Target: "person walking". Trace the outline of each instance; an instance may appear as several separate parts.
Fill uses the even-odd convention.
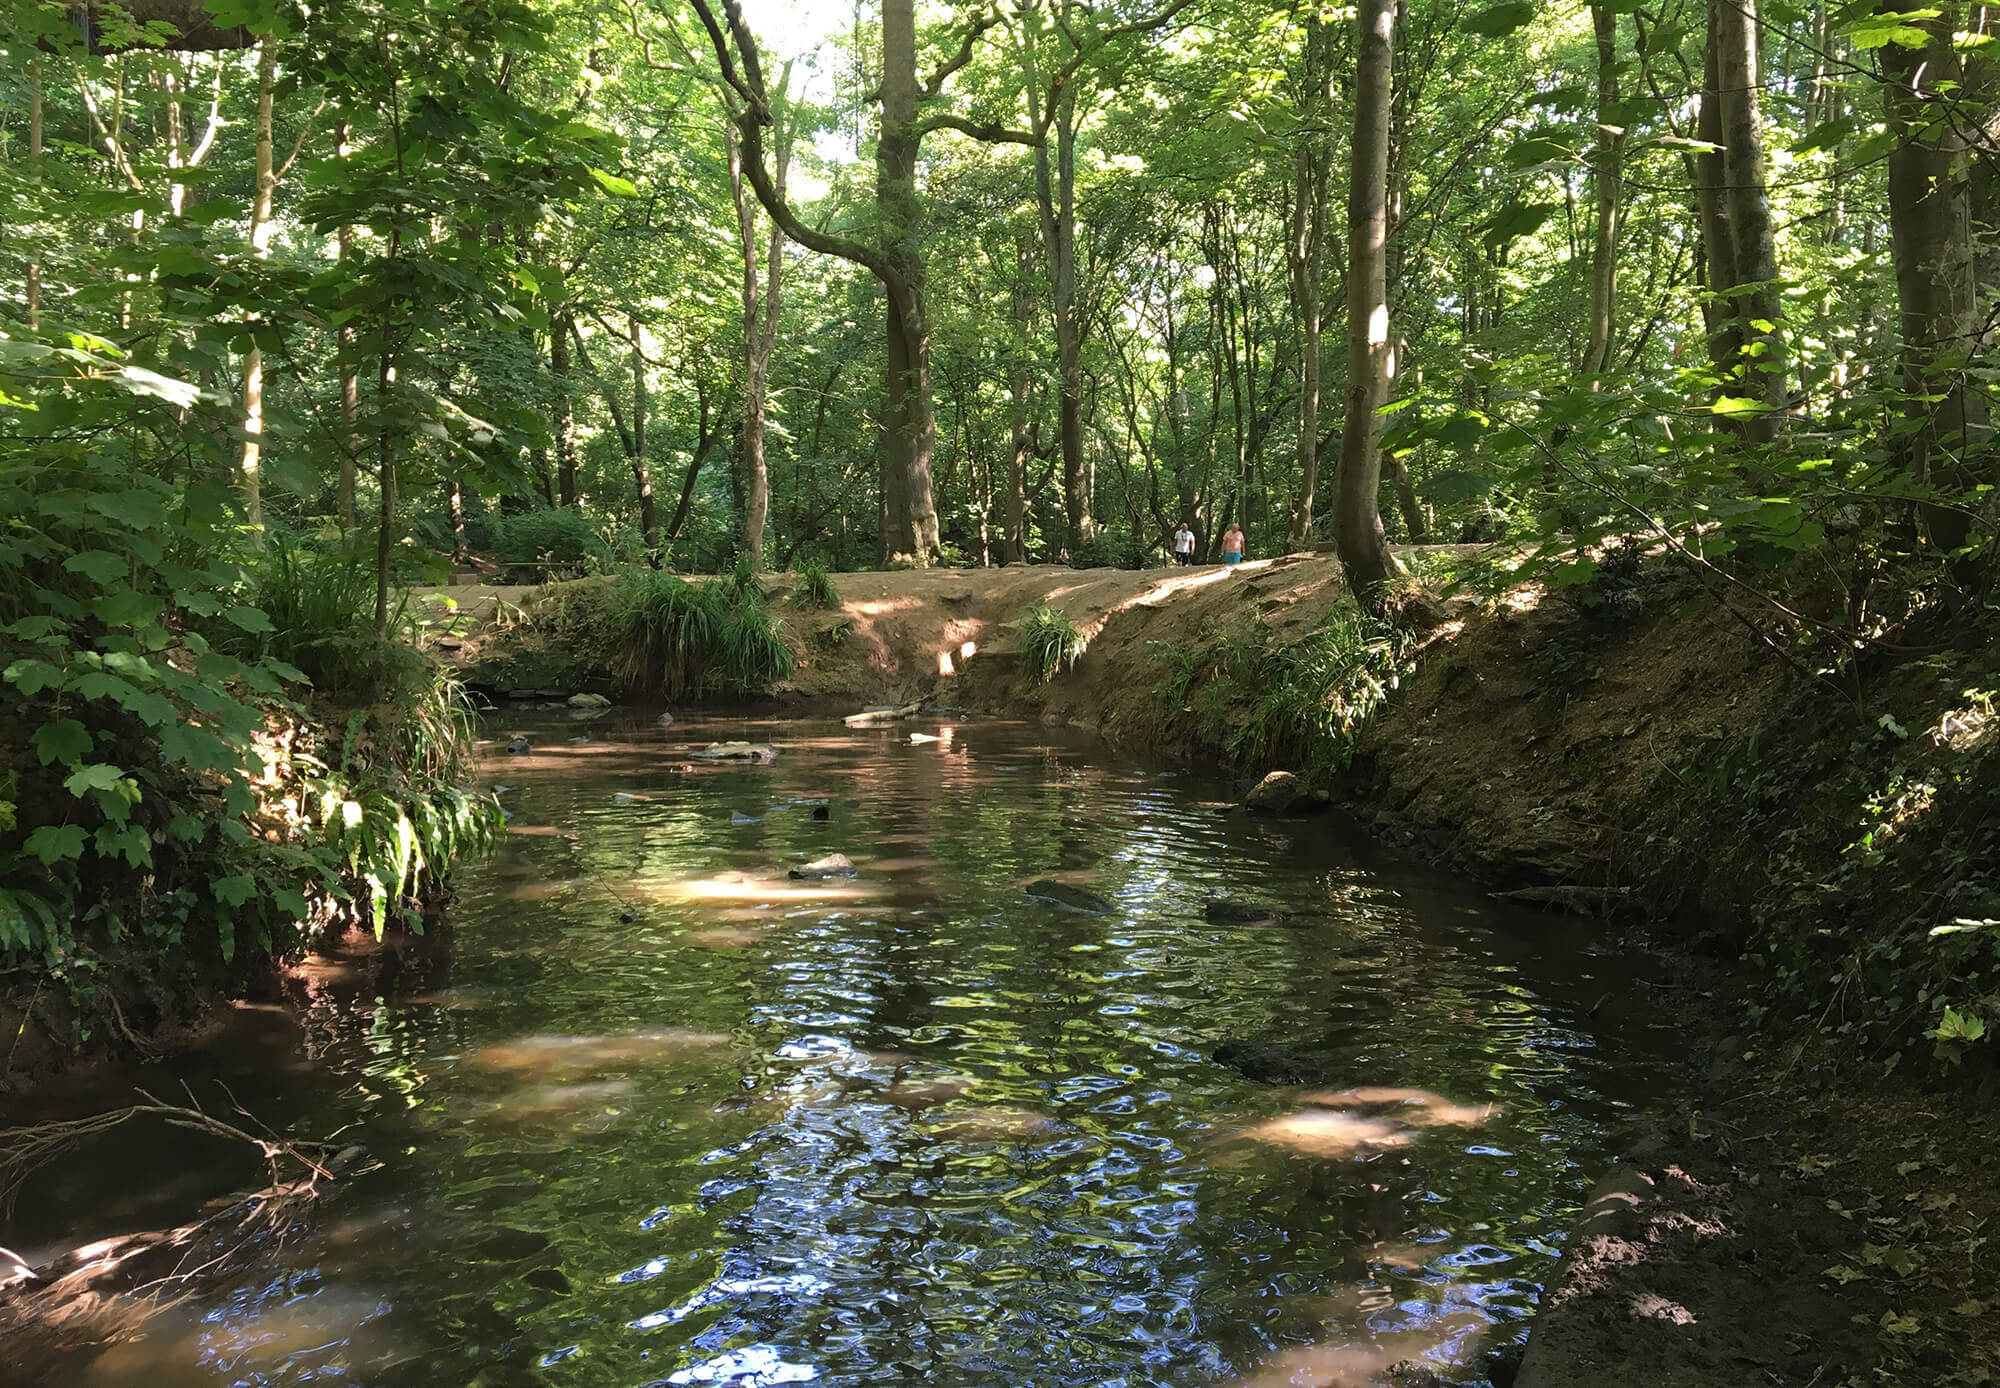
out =
[[[1225,565],[1233,565],[1241,562],[1244,556],[1246,542],[1244,533],[1238,525],[1232,523],[1228,531],[1224,534],[1222,542],[1222,560]]]
[[[1186,521],[1182,521],[1173,537],[1173,552],[1177,566],[1188,566],[1193,563],[1196,540],[1193,532]]]

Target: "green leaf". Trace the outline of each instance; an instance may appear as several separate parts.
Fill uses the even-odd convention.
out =
[[[634,183],[622,177],[591,166],[588,172],[602,190],[615,196],[632,197],[637,195],[638,189]]]
[[[25,850],[46,866],[80,858],[87,843],[86,831],[78,825],[44,825],[30,834],[23,845]]]
[[[80,797],[93,790],[110,790],[125,774],[123,768],[105,763],[92,763],[80,768],[63,781],[64,788],[72,795]]]
[[[1938,18],[1941,12],[1936,7],[1897,13],[1868,13],[1854,18],[1845,27],[1848,37],[1858,50],[1878,49],[1892,44],[1917,50],[1926,46],[1929,35],[1917,24]]]
[[[227,610],[222,614],[225,619],[246,632],[257,633],[271,632],[274,628],[269,617],[259,609],[247,606],[238,606]]]
[[[95,601],[91,606],[95,615],[108,626],[143,626],[155,620],[164,609],[164,601],[147,594],[131,590],[113,593]]]
[[[167,515],[167,502],[163,497],[149,490],[133,490],[121,492],[108,492],[92,496],[89,503],[91,509],[108,518],[122,523],[135,531],[150,532],[164,523]]]
[[[92,750],[93,740],[90,733],[79,721],[69,718],[58,718],[44,724],[35,732],[32,742],[43,766],[59,762],[67,766],[77,765]]]
[[[47,688],[59,688],[65,681],[64,671],[43,661],[34,659],[23,659],[11,663],[0,675],[7,682],[14,685],[26,696],[31,696]]]
[[[238,907],[256,896],[256,882],[250,875],[239,874],[213,879],[210,884],[211,892],[217,902],[225,906]]]
[[[1494,5],[1471,16],[1463,21],[1465,29],[1472,33],[1491,38],[1503,37],[1523,27],[1535,17],[1536,7],[1532,4],[1509,0],[1508,2]]]
[[[88,550],[74,554],[64,562],[63,568],[69,572],[84,575],[104,587],[127,583],[130,577],[130,564],[128,558],[103,550]]]

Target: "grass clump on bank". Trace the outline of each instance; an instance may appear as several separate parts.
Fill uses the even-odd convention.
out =
[[[1070,618],[1048,605],[1038,605],[1027,609],[1022,630],[1022,648],[1027,668],[1037,683],[1048,684],[1065,664],[1073,668],[1085,651],[1089,642]]]
[[[1287,640],[1250,625],[1210,631],[1188,646],[1150,643],[1164,669],[1153,693],[1168,739],[1211,749],[1238,763],[1314,772],[1335,771],[1348,763],[1356,738],[1408,673],[1411,643],[1407,634],[1356,611],[1341,610],[1305,636]]]
[[[797,655],[783,637],[781,625],[771,614],[763,584],[745,564],[724,580],[695,582],[662,572],[644,572],[622,583],[610,597],[619,647],[612,662],[622,685],[636,692],[671,699],[723,696],[744,697],[766,692],[796,669]]]
[[[826,568],[813,562],[801,566],[792,599],[797,605],[811,609],[827,611],[839,610],[844,604]]]

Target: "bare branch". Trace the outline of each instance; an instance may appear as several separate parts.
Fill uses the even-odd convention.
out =
[[[975,22],[965,34],[957,52],[938,69],[922,86],[922,97],[935,98],[940,94],[943,84],[970,61],[979,38],[1001,22],[998,12],[992,12]]]
[[[1032,132],[1013,130],[992,122],[976,122],[948,113],[940,113],[920,120],[915,128],[919,135],[945,129],[954,130],[986,143],[1011,143],[1034,147],[1042,145],[1044,140]]]

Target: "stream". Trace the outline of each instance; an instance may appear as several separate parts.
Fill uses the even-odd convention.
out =
[[[139,1077],[155,1093],[229,1094],[280,1129],[365,1143],[380,1167],[353,1179],[255,1275],[156,1317],[143,1338],[79,1358],[50,1383],[174,1388],[179,1384],[551,1385],[1191,1385],[1314,1382],[1408,1358],[1449,1383],[1484,1384],[1484,1352],[1521,1336],[1572,1215],[1660,1078],[1676,1033],[1647,997],[1641,961],[1596,948],[1589,924],[1510,908],[1375,846],[1338,816],[1277,820],[1225,813],[1230,785],[1040,726],[980,720],[849,731],[836,721],[681,720],[620,708],[598,718],[511,712],[492,721],[483,772],[511,816],[501,851],[458,872],[446,953],[381,985],[342,965],[306,971],[302,1011],[246,1010],[213,1046]],[[27,1252],[165,1219],[256,1174],[196,1136],[102,1142],[26,1190],[0,1240]],[[1422,1090],[1331,1110],[1212,1059],[1230,1040],[1277,1044],[1310,1059],[1329,1085]],[[772,763],[701,765],[687,751],[725,736],[775,743]],[[1286,923],[1210,923],[1203,902],[1225,896],[1283,907]],[[1088,890],[1114,909],[1070,911],[1022,891],[1040,878]],[[834,851],[858,865],[853,879],[793,881],[787,870]]]

